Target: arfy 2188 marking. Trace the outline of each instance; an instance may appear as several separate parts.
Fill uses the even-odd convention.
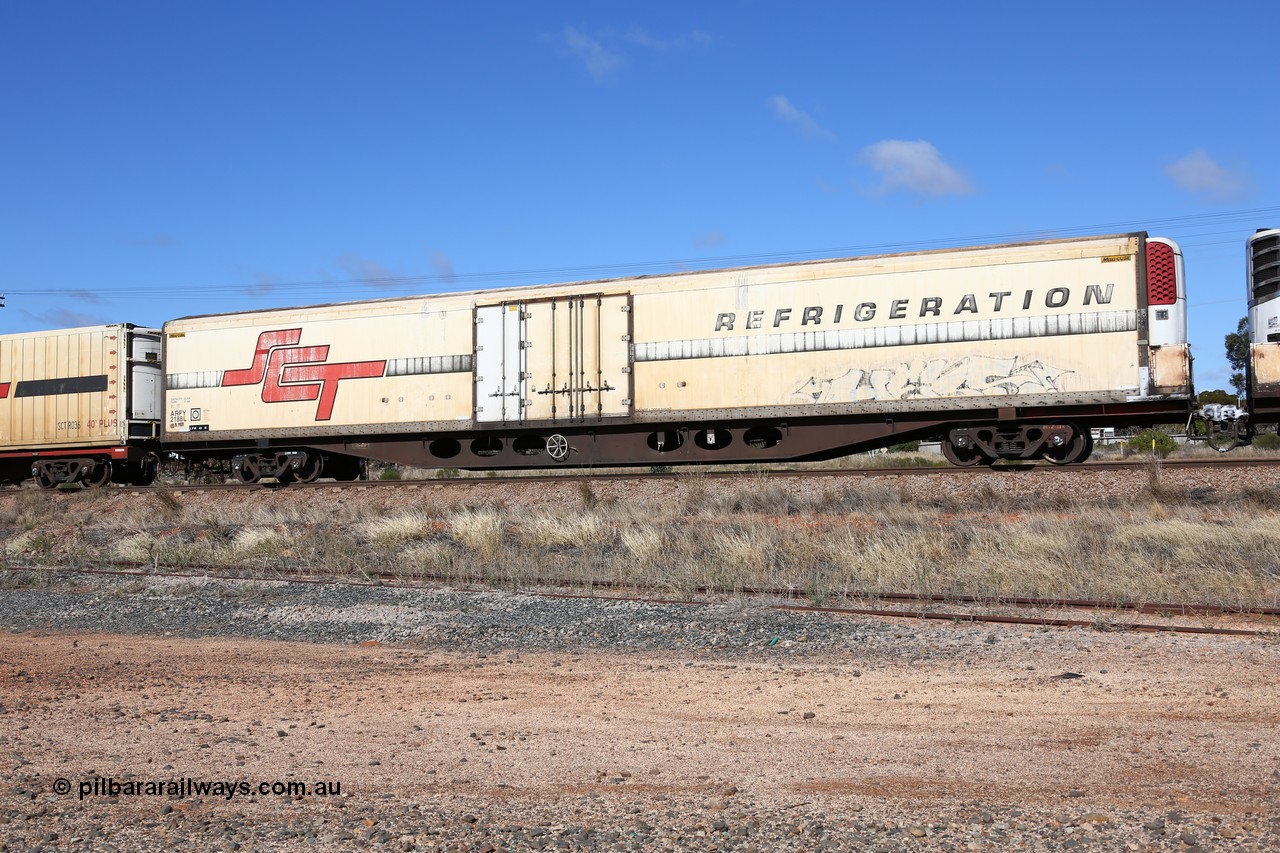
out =
[[[225,371],[220,384],[224,387],[262,384],[261,399],[267,403],[319,400],[315,421],[326,421],[331,419],[339,382],[344,379],[382,377],[385,370],[386,360],[342,363],[327,363],[329,345],[299,346],[302,334],[302,328],[265,331],[259,336],[251,365],[247,368]]]

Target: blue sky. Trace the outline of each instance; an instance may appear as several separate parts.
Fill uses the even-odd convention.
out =
[[[1200,2],[1032,4],[1016,3],[432,3],[422,2],[20,3],[0,4],[0,152],[0,333],[125,320],[151,326],[178,315],[1092,233],[1141,230],[1178,240],[1186,254],[1198,388],[1228,387],[1222,339],[1244,313],[1243,240],[1258,227],[1280,227],[1274,57],[1249,27],[1257,5]]]

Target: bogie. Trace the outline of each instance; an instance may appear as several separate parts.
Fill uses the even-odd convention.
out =
[[[1093,448],[1091,433],[1074,423],[1020,424],[997,424],[967,426],[951,429],[942,440],[942,450],[944,457],[954,464],[967,467],[979,464],[990,464],[1000,459],[1016,461],[1046,460],[1059,466],[1083,462],[1091,455]]]

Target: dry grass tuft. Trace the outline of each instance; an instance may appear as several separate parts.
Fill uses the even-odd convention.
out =
[[[273,528],[245,527],[238,531],[230,541],[227,556],[236,560],[251,560],[255,558],[279,558],[282,552],[288,550],[289,543],[286,536]]]
[[[416,540],[427,538],[432,533],[433,521],[429,516],[419,511],[410,511],[365,522],[357,527],[360,534],[374,545],[384,548],[397,547]]]
[[[474,551],[485,560],[494,560],[502,553],[505,534],[505,523],[501,515],[494,509],[463,510],[451,516],[448,520],[450,534],[459,545]]]
[[[55,572],[47,569],[10,569],[0,573],[0,589],[9,590],[40,588],[46,588],[52,586],[55,578]]]
[[[649,526],[628,527],[622,531],[620,538],[627,553],[640,565],[651,565],[656,563],[661,557],[666,546],[665,535],[661,529]]]
[[[734,588],[763,585],[770,563],[771,543],[765,530],[753,527],[716,530],[712,533],[710,553],[711,560],[709,585],[725,588]]]
[[[0,518],[0,523],[30,530],[47,522],[53,511],[53,497],[47,493],[33,489],[22,489],[4,514]]]
[[[52,534],[45,531],[32,529],[23,532],[5,541],[3,547],[4,555],[9,558],[43,560],[51,556],[54,552],[56,541]]]
[[[1263,509],[1272,510],[1280,510],[1280,488],[1256,486],[1248,486],[1243,491],[1241,497],[1247,503]]]
[[[147,533],[139,533],[117,540],[113,545],[111,551],[112,555],[116,560],[135,563],[151,563],[159,545],[157,537]]]
[[[707,478],[705,473],[697,469],[690,469],[680,471],[677,480],[683,489],[680,504],[683,513],[694,513],[702,511],[706,506],[708,501]]]
[[[182,513],[183,508],[180,498],[168,489],[155,489],[149,496],[159,514],[166,519],[177,519]]]
[[[616,539],[616,534],[612,526],[598,513],[589,513],[565,517],[557,513],[543,512],[532,517],[522,523],[522,541],[532,545],[547,546],[598,547],[612,544]]]
[[[594,489],[588,481],[580,480],[577,485],[581,507],[585,511],[590,511],[595,509],[599,505],[599,500]]]
[[[406,575],[422,575],[436,577],[449,574],[453,569],[456,557],[454,549],[445,542],[428,542],[413,546],[398,555],[397,570]]]

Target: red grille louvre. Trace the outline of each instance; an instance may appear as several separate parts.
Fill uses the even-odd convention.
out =
[[[1147,251],[1148,305],[1166,305],[1175,304],[1177,300],[1177,289],[1175,255],[1172,247],[1163,243],[1147,242]]]

